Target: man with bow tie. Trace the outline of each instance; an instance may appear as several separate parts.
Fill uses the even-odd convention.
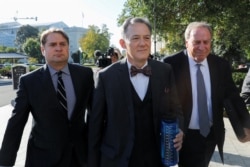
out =
[[[88,165],[92,167],[162,167],[160,147],[160,125],[162,120],[174,118],[178,119],[180,129],[174,140],[174,147],[179,151],[182,146],[183,134],[182,130],[183,124],[183,118],[181,108],[177,96],[173,73],[171,66],[155,60],[149,59],[151,44],[151,40],[152,28],[147,19],[141,18],[129,18],[123,23],[121,31],[122,37],[119,42],[122,48],[126,50],[126,58],[123,59],[99,71],[96,82],[93,101],[92,111],[89,116],[89,142]]]

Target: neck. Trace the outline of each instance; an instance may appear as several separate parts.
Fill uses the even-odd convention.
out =
[[[140,68],[142,68],[147,62],[147,60],[141,61],[132,61],[128,59],[128,62],[132,65],[139,69]]]

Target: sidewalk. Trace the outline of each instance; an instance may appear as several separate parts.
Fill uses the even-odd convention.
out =
[[[27,123],[23,133],[23,137],[21,143],[17,156],[16,163],[14,167],[24,167],[25,162],[26,148],[27,142],[29,135],[30,129],[31,127],[32,117],[30,116]],[[11,112],[13,108],[11,105],[7,105],[7,106],[0,107],[0,148],[2,143],[3,137],[8,120],[11,115]]]
[[[209,167],[250,167],[250,142],[244,143],[240,143],[235,136],[232,128],[227,118],[224,118],[226,131],[226,137],[224,147],[224,156],[225,162],[224,166],[221,162],[217,148],[216,150],[213,157]],[[24,166],[25,158],[26,146],[31,126],[32,118],[33,117],[30,117],[26,126],[24,132],[20,148],[18,153],[15,167],[22,167]],[[11,114],[12,107],[11,105],[7,105],[7,106],[0,107],[0,143],[2,143],[2,141],[5,129],[9,118]]]
[[[5,78],[1,76],[0,77],[0,85],[12,84],[13,80],[11,79]]]

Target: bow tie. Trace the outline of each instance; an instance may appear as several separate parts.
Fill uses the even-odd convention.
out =
[[[138,69],[134,66],[131,66],[130,73],[132,77],[139,73],[141,73],[147,76],[148,76],[152,75],[151,71],[151,67],[147,65],[148,66],[146,66],[142,69]]]

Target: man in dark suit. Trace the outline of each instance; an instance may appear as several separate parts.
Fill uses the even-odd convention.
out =
[[[93,107],[89,117],[89,144],[88,165],[91,167],[156,167],[161,167],[160,138],[160,126],[162,120],[167,119],[178,118],[180,129],[183,127],[182,112],[178,100],[172,70],[170,66],[161,62],[153,60],[149,60],[151,45],[151,36],[152,30],[151,26],[147,20],[142,18],[129,18],[124,23],[122,27],[122,38],[120,41],[122,48],[126,49],[126,58],[123,59],[99,71],[95,88],[93,102]],[[141,70],[150,66],[151,70],[144,74],[140,73],[134,76],[129,70],[132,65]],[[181,148],[183,133],[181,129],[174,140],[176,149],[179,150]]]
[[[184,123],[185,127],[184,132],[185,135],[182,148],[180,152],[180,158],[179,167],[208,167],[216,145],[218,146],[219,152],[223,162],[223,148],[225,133],[223,118],[224,108],[223,110],[224,100],[229,99],[234,104],[236,109],[234,114],[238,116],[237,121],[241,122],[244,128],[246,136],[239,139],[243,142],[249,141],[250,123],[249,114],[244,103],[240,97],[239,92],[232,79],[231,67],[227,61],[210,53],[211,49],[212,33],[210,25],[204,22],[194,22],[189,24],[185,32],[185,41],[186,49],[174,55],[165,57],[163,61],[172,65],[174,71],[178,94],[181,102],[184,116]],[[199,122],[199,116],[205,114],[199,114],[198,107],[199,94],[197,88],[201,83],[196,83],[198,67],[199,65],[205,82],[206,100],[205,104],[208,116],[208,134],[204,135],[200,131],[202,125]]]
[[[86,167],[87,157],[87,124],[85,120],[86,113],[91,106],[92,93],[94,88],[93,73],[92,68],[83,67],[78,65],[68,64],[69,52],[69,39],[67,35],[63,30],[51,28],[45,31],[41,34],[41,51],[46,60],[46,64],[42,67],[25,75],[21,76],[19,87],[15,101],[15,105],[8,123],[3,140],[0,152],[0,166],[14,166],[23,131],[29,115],[31,113],[33,120],[32,128],[28,142],[25,167]],[[62,80],[64,89],[60,92],[66,92],[66,101],[63,107],[57,96],[57,89],[60,85],[57,85],[58,73],[60,70],[62,73]]]

